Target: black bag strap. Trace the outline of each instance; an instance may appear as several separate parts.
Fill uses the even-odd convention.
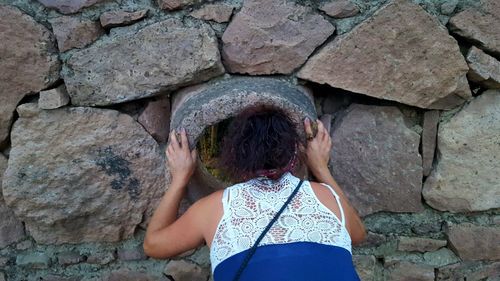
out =
[[[302,178],[299,183],[287,200],[273,218],[260,235],[250,250],[245,257],[233,280],[234,281],[238,281],[243,271],[246,267],[249,261],[255,252],[257,248],[258,245],[275,222],[291,201],[298,191],[304,180]]]

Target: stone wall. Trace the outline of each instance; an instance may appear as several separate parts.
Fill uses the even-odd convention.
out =
[[[500,27],[500,2],[493,0],[323,0],[233,0],[211,1],[183,0],[37,0],[0,0],[0,246],[0,280],[209,280],[210,276],[209,250],[205,246],[168,261],[146,258],[141,245],[148,219],[171,180],[163,153],[170,127],[187,126],[200,129],[234,115],[251,101],[278,104],[297,117],[317,115],[329,126],[333,141],[331,168],[336,179],[361,214],[369,231],[367,242],[353,249],[355,265],[363,280],[500,280]],[[196,184],[210,188],[196,194],[196,185],[191,187],[191,196],[183,202],[182,213],[192,201],[218,187],[203,175]],[[210,107],[190,108],[185,96],[193,92]]]

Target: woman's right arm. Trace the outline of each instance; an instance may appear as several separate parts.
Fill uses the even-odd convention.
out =
[[[348,199],[331,174],[328,168],[328,163],[330,155],[330,150],[332,145],[331,138],[321,121],[317,120],[318,126],[318,131],[315,137],[308,141],[306,151],[307,160],[307,165],[309,169],[318,181],[330,185],[338,195],[344,212],[346,223],[346,227],[349,232],[352,242],[355,245],[364,241],[366,237],[366,232],[365,227],[357,211],[351,204]],[[312,136],[313,134],[310,120],[306,119],[304,123],[306,134]]]

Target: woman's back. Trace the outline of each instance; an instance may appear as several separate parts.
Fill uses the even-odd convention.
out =
[[[336,215],[320,201],[313,190],[309,181],[304,181],[296,195],[260,243],[258,248],[242,275],[240,280],[359,280],[352,264],[351,247],[351,240],[345,225],[343,211],[340,207],[340,218]],[[255,179],[229,187],[223,192],[222,203],[224,212],[216,230],[211,246],[210,254],[215,281],[232,280],[246,255],[264,229],[288,198],[299,182],[298,178],[287,172],[276,182]],[[331,189],[334,196],[338,198],[337,194]]]

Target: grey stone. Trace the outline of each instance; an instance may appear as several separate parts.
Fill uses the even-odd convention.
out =
[[[450,249],[443,247],[436,251],[424,253],[423,257],[426,264],[436,267],[439,267],[455,263],[460,261],[460,260]]]
[[[434,281],[434,267],[423,264],[417,264],[409,262],[402,261],[394,264],[389,267],[386,272],[386,277],[388,281]]]
[[[219,75],[224,72],[217,46],[217,40],[211,29],[205,24],[198,27],[186,27],[178,20],[169,19],[150,25],[136,32],[127,32],[114,36],[110,36],[85,49],[74,52],[63,69],[63,74],[68,92],[74,105],[108,105],[158,95],[170,90],[207,80]]]
[[[51,110],[43,110],[30,117],[20,116],[13,126],[11,135],[12,147],[8,166],[3,179],[3,190],[5,201],[23,221],[36,242],[46,244],[75,243],[98,241],[117,241],[131,237],[138,224],[149,219],[148,215],[156,207],[156,203],[162,196],[166,187],[164,156],[154,139],[136,122],[129,116],[114,110],[85,107],[64,107]]]
[[[95,253],[89,256],[86,261],[87,263],[94,264],[104,265],[108,264],[113,261],[116,260],[116,256],[114,252],[98,252],[100,253]]]
[[[480,5],[477,7],[471,7],[453,16],[449,21],[449,27],[450,31],[470,41],[480,48],[496,55],[500,55],[500,16],[500,3],[496,0],[482,0]]]
[[[422,157],[423,175],[428,176],[431,171],[435,153],[437,134],[440,112],[436,110],[431,110],[424,113],[423,127],[421,143],[422,143]]]
[[[422,108],[443,109],[451,109],[471,98],[471,94],[466,78],[468,68],[456,41],[441,24],[418,5],[408,0],[391,0],[369,18],[358,25],[350,32],[337,37],[312,56],[297,74],[299,78],[369,96],[398,102]]]
[[[357,104],[352,104],[342,115],[336,118],[332,131],[331,170],[335,179],[343,189],[350,201],[359,212],[363,216],[380,211],[401,212],[418,212],[423,210],[421,202],[421,188],[422,174],[421,157],[418,152],[419,140],[419,135],[406,126],[403,115],[397,107],[389,106],[376,106]]]
[[[357,246],[362,247],[375,247],[380,245],[386,242],[387,240],[386,236],[376,233],[369,231],[368,230],[366,238],[362,243]]]
[[[61,13],[65,14],[69,14],[76,13],[82,10],[83,8],[92,6],[93,5],[100,2],[102,2],[105,0],[39,0],[37,1],[41,3],[45,6],[49,8],[53,8],[60,12]]]
[[[45,269],[50,267],[51,263],[51,261],[48,255],[44,253],[40,252],[33,252],[35,253],[21,254],[16,257],[16,265],[17,265],[21,267],[27,267],[35,269]]]
[[[177,10],[187,6],[203,2],[200,0],[157,0],[157,2],[158,6],[162,9],[169,10]]]
[[[53,89],[40,92],[38,103],[39,108],[44,109],[53,109],[61,107],[66,105],[71,101],[64,85],[60,85],[59,87]]]
[[[217,3],[213,4],[207,4],[189,14],[191,16],[200,19],[214,21],[220,23],[228,22],[232,16],[233,10],[236,7],[221,3]]]
[[[141,10],[136,12],[118,11],[111,11],[105,12],[100,16],[100,20],[101,26],[107,29],[119,26],[124,26],[132,24],[146,17],[149,10]]]
[[[192,263],[182,260],[171,260],[166,266],[164,270],[164,275],[171,276],[174,280],[179,281],[206,281],[210,273],[210,271],[206,268],[202,268],[196,264]]]
[[[376,261],[375,256],[371,255],[353,255],[353,262],[358,275],[362,281],[371,281],[375,280],[374,277],[376,270]]]
[[[494,227],[480,226],[467,223],[449,225],[446,232],[450,246],[459,257],[463,260],[500,260],[500,227]]]
[[[9,257],[5,256],[0,256],[0,269],[2,269],[6,267],[9,263],[12,260]]]
[[[57,39],[58,46],[60,53],[74,48],[83,48],[97,40],[104,32],[98,21],[87,20],[72,16],[62,16],[57,18],[53,18],[49,20],[53,28],[54,34]]]
[[[64,266],[68,265],[77,264],[82,262],[85,261],[85,256],[81,255],[79,252],[71,251],[66,251],[68,252],[64,252],[60,253],[57,255],[58,263]]]
[[[169,122],[170,124],[170,100],[168,96],[163,96],[157,99],[149,101],[144,110],[138,117],[138,122],[142,125],[157,142],[163,143],[167,142],[170,131]]]
[[[25,250],[33,247],[34,245],[32,241],[30,240],[26,240],[22,241],[16,244],[16,249],[19,250]]]
[[[6,275],[2,272],[0,272],[0,281],[6,281],[5,276]]]
[[[500,89],[500,62],[494,58],[488,55],[479,49],[473,46],[469,51],[466,58],[469,66],[469,71],[467,75],[470,81],[476,82],[486,88],[495,89]]]
[[[447,0],[441,4],[440,9],[441,13],[445,15],[451,15],[454,11],[456,8],[458,4],[458,0]]]
[[[437,269],[436,277],[436,281],[453,280],[472,280],[476,281],[480,280],[484,280],[485,278],[492,277],[494,278],[500,276],[500,262],[486,263],[475,261],[465,261],[441,267]],[[497,279],[487,279],[485,280],[492,281]]]
[[[125,261],[126,261],[144,260],[148,258],[144,252],[142,245],[136,245],[136,246],[129,248],[122,248],[118,249],[117,253],[118,259]]]
[[[323,11],[328,15],[335,18],[344,18],[351,17],[359,13],[360,11],[356,4],[352,3],[351,1],[345,0],[333,0],[335,1],[328,2],[322,5],[319,9]]]
[[[22,99],[26,95],[38,92],[55,82],[59,77],[60,63],[58,59],[54,36],[47,28],[42,25],[37,23],[34,19],[12,6],[0,5],[0,49],[0,86],[0,144],[4,142],[9,136],[9,131],[13,118],[13,114],[17,105]]]
[[[24,239],[25,235],[24,227],[21,221],[17,219],[12,211],[5,204],[1,190],[0,191],[0,249],[5,247],[9,245]],[[0,188],[2,184],[2,178],[4,173],[7,168],[8,160],[0,152]]]
[[[497,146],[500,141],[500,90],[490,90],[483,93],[466,105],[448,121],[440,123],[438,131],[438,142],[437,147],[440,156],[437,161],[437,165],[426,180],[423,189],[423,195],[427,203],[432,207],[441,211],[464,212],[487,210],[500,207],[500,161],[500,151]]]
[[[305,62],[308,56],[334,32],[335,28],[327,21],[309,8],[295,4],[291,1],[281,1],[280,5],[276,5],[274,0],[245,0],[242,8],[234,17],[222,36],[223,47],[222,54],[226,66],[230,72],[245,73],[254,75],[263,74],[287,74],[291,73]]]
[[[132,270],[128,269],[119,269],[119,270],[111,272],[110,274],[106,274],[101,280],[106,281],[167,281],[170,280],[163,277],[159,277],[153,276],[147,273]]]
[[[305,140],[303,121],[306,116],[314,120],[316,116],[315,108],[309,93],[302,88],[282,80],[262,77],[237,77],[208,83],[184,89],[176,93],[173,98],[171,123],[170,129],[176,129],[185,128],[188,134],[190,147],[194,148],[199,138],[207,127],[232,117],[236,115],[245,109],[256,104],[264,104],[273,105],[283,109],[298,126],[298,133]],[[213,177],[200,162],[188,186],[188,198],[195,200],[207,195],[216,190],[224,187],[228,183],[223,183]]]
[[[401,236],[398,240],[398,244],[397,249],[400,251],[413,251],[422,252],[435,251],[442,247],[446,246],[447,242],[446,240],[433,239],[429,238],[415,237],[409,237]]]
[[[47,281],[78,281],[82,280],[82,277],[80,276],[68,276],[52,274],[50,274],[45,276],[40,280]]]

